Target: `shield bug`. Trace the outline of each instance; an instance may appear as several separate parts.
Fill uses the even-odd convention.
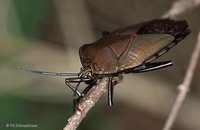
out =
[[[26,68],[21,68],[24,70],[29,72],[34,73],[53,76],[74,76],[66,79],[65,80],[66,85],[71,89],[72,89],[77,96],[76,103],[88,92],[97,81],[103,77],[109,77],[108,90],[108,105],[113,105],[113,95],[114,85],[122,81],[123,74],[132,73],[138,73],[150,71],[167,67],[172,65],[172,62],[170,60],[161,62],[152,62],[157,58],[165,53],[186,37],[190,32],[186,21],[176,21],[168,19],[157,19],[151,21],[142,23],[124,28],[111,32],[103,31],[103,37],[93,43],[81,46],[79,50],[79,54],[82,65],[81,71],[78,73],[59,73],[40,71],[31,70]],[[78,87],[82,81],[89,85],[81,92],[78,91]],[[77,83],[77,85],[73,87],[72,83]]]

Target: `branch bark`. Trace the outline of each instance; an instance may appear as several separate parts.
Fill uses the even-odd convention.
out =
[[[107,89],[108,79],[109,78],[105,77],[104,78],[100,80],[98,84],[94,86],[93,87],[90,94],[86,97],[80,102],[79,107],[81,110],[82,111],[76,110],[76,111],[68,120],[68,122],[66,126],[65,126],[63,130],[76,130],[81,122],[86,116],[89,111],[95,104],[99,99],[104,92],[106,92]]]

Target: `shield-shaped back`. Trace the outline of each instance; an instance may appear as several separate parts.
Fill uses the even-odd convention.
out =
[[[79,50],[80,57],[82,65],[86,68],[89,67],[92,69],[93,73],[98,74],[103,74],[116,73],[118,70],[118,58],[124,53],[127,48],[128,43],[129,45],[130,35],[111,35],[109,36],[101,39],[94,43],[83,45]]]

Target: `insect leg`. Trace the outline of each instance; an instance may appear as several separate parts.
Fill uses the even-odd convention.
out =
[[[69,81],[65,80],[65,84],[75,93],[77,94],[75,95],[81,96],[81,93],[72,85],[71,85]]]
[[[161,62],[147,63],[137,67],[132,70],[131,72],[135,73],[139,73],[151,71],[163,68],[168,67],[173,65],[172,61],[163,61]]]
[[[92,82],[83,90],[82,95],[85,96],[92,87],[96,84],[97,80],[92,80]]]
[[[74,92],[73,96],[74,98],[73,101],[73,109],[75,112],[75,109],[77,102],[76,100],[78,99],[76,98],[75,97],[77,94],[78,98],[82,98],[84,96],[80,91],[79,93],[78,88],[81,82],[84,82],[92,80],[88,78],[79,77],[81,78],[66,78],[65,80],[65,84]],[[78,83],[75,87],[69,83]]]
[[[86,95],[91,88],[96,84],[97,80],[93,80],[83,91],[81,95],[83,96],[79,96],[76,100],[75,98],[75,107],[76,105],[77,104],[78,104],[82,98]]]
[[[76,96],[76,92],[74,92],[73,95],[73,110],[75,113],[75,108],[77,103],[76,98],[77,100]],[[75,87],[75,90],[78,91],[78,88],[83,78],[81,76],[81,81],[79,82],[78,83]],[[80,96],[77,98],[82,97],[82,93],[81,96]]]
[[[112,77],[109,77],[108,88],[108,105],[111,106],[113,105],[113,94],[114,86],[112,82]]]
[[[80,84],[80,82],[85,82],[90,80],[92,80],[88,78],[84,78],[82,79],[78,77],[79,78],[67,78],[65,79],[65,83],[72,91],[76,93],[76,95],[81,96],[81,93],[72,85],[69,83],[76,83]]]

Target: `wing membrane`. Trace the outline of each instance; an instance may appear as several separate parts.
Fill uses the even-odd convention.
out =
[[[148,59],[152,57],[169,44],[174,40],[174,36],[167,34],[142,34],[137,36],[135,40],[132,40],[132,42],[126,50],[121,56],[119,60],[119,64],[120,70],[131,68],[137,66],[141,64]]]

